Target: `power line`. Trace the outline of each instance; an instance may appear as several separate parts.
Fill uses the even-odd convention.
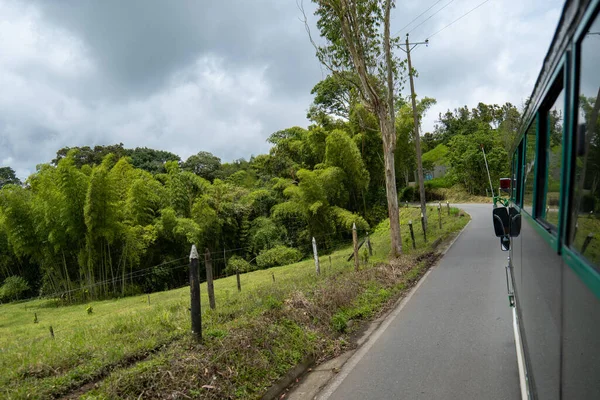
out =
[[[428,38],[430,38],[444,30],[460,20],[483,5],[489,1],[491,0],[484,0],[484,1],[464,14],[458,18],[434,33],[428,36]]]
[[[419,18],[427,12],[436,5],[442,1],[443,0],[439,0],[436,2],[427,9],[412,20],[406,25],[402,28],[396,32],[395,36],[402,32],[403,30],[409,26]]]
[[[441,8],[434,13],[426,19],[419,24],[413,28],[407,33],[409,33],[413,32],[413,31],[422,25],[434,16],[443,10],[453,2],[455,0],[451,0]]]

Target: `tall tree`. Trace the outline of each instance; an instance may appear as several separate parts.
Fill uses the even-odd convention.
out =
[[[10,167],[0,167],[0,189],[4,186],[8,184],[16,184],[20,186],[21,182],[16,175],[14,170]]]
[[[390,219],[391,253],[394,257],[402,252],[394,161],[394,153],[396,148],[395,113],[394,101],[396,89],[394,82],[398,75],[400,63],[392,55],[391,49],[398,46],[398,40],[390,37],[390,17],[391,9],[394,5],[392,0],[312,0],[318,5],[315,13],[318,17],[317,26],[326,43],[320,47],[310,38],[315,47],[318,59],[337,77],[344,79],[349,71],[354,73],[358,78],[358,82],[348,81],[355,88],[366,107],[377,116],[382,134],[388,213]]]
[[[195,155],[190,156],[183,164],[183,169],[194,173],[203,178],[211,181],[215,178],[215,174],[221,165],[221,159],[213,155],[211,152],[201,151]]]

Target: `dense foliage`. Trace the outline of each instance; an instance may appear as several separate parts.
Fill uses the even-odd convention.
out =
[[[471,194],[483,195],[489,187],[489,183],[481,146],[485,149],[491,177],[493,183],[498,183],[500,177],[508,176],[510,169],[509,156],[517,134],[521,116],[516,107],[509,103],[499,106],[479,103],[477,107],[470,110],[465,106],[439,115],[439,120],[433,133],[424,134],[424,164],[430,170],[441,164],[449,167],[449,171],[444,180],[440,180],[428,186],[443,186],[448,187],[458,183]]]
[[[0,211],[0,279],[20,289],[4,299],[40,295],[58,295],[68,301],[119,296],[165,289],[186,284],[188,257],[191,244],[197,244],[203,263],[205,250],[210,251],[216,276],[295,262],[311,253],[311,237],[317,237],[320,252],[327,253],[340,243],[350,240],[353,223],[363,232],[388,217],[383,160],[382,138],[377,117],[358,101],[353,88],[328,77],[314,88],[315,99],[308,116],[313,123],[307,128],[293,127],[273,133],[267,140],[273,146],[268,154],[226,163],[210,153],[201,151],[184,161],[173,153],[145,148],[127,149],[121,144],[106,146],[62,148],[51,163],[39,165],[36,171],[22,184],[10,167],[1,168]],[[432,189],[460,183],[471,193],[484,193],[487,182],[480,145],[485,146],[493,180],[506,173],[509,165],[507,156],[519,119],[519,112],[510,103],[501,107],[480,104],[474,110],[463,108],[441,115],[436,130],[423,136],[424,159],[432,169],[435,164],[446,163],[450,173],[429,183],[428,199],[438,199]],[[414,181],[416,167],[411,107],[399,100],[395,124],[397,140],[395,154],[396,181],[401,201],[418,201],[418,192],[408,183]],[[424,98],[418,102],[419,115],[423,115],[436,100]]]

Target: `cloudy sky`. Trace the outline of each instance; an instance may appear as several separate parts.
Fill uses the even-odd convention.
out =
[[[143,146],[172,151],[184,159],[201,150],[209,151],[227,161],[269,151],[265,140],[272,132],[295,125],[307,126],[306,111],[311,102],[310,90],[324,75],[309,42],[295,0],[92,1],[78,0],[15,1],[0,0],[0,166],[12,166],[23,179],[40,163],[51,161],[59,147],[122,143],[127,147]],[[417,95],[434,97],[439,101],[424,120],[423,131],[431,130],[440,112],[464,105],[475,106],[478,102],[522,104],[532,89],[562,10],[562,0],[491,0],[455,24],[430,38],[430,47],[419,46],[414,52],[413,62],[420,75],[416,81]],[[446,5],[446,7],[412,31],[411,40],[423,40],[482,2],[482,0],[396,0],[391,31],[403,34]],[[408,28],[401,28],[434,3],[438,4]],[[314,9],[308,0],[303,0],[308,10]],[[315,17],[309,14],[309,23],[314,26]]]

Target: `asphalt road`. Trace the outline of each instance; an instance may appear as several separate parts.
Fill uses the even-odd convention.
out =
[[[512,325],[512,314],[508,304],[505,275],[506,253],[501,252],[499,240],[494,236],[491,215],[491,205],[466,205],[460,206],[472,216],[472,220],[458,239],[400,310],[392,314],[379,333],[363,355],[357,352],[355,361],[351,359],[322,393],[322,398],[350,400],[361,399],[518,399],[520,395],[518,370]]]

